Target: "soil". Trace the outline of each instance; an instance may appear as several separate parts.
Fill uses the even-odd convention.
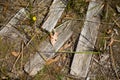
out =
[[[69,74],[71,62],[74,54],[66,53],[56,53],[54,58],[58,57],[60,58],[56,61],[50,64],[45,66],[38,74],[33,77],[24,72],[24,66],[26,63],[34,53],[41,42],[45,40],[47,38],[49,38],[49,34],[43,30],[41,28],[42,23],[43,24],[46,19],[46,16],[49,11],[49,8],[53,0],[14,0],[16,1],[10,0],[0,0],[0,29],[4,28],[4,27],[17,12],[22,8],[27,8],[29,13],[27,19],[23,21],[24,20],[20,20],[18,24],[14,27],[22,34],[26,35],[26,36],[30,41],[33,37],[37,33],[36,37],[34,38],[30,44],[26,47],[26,44],[20,39],[13,39],[8,37],[10,36],[1,36],[0,39],[0,79],[3,80],[82,80],[82,78],[77,79],[76,77]],[[118,0],[108,0],[110,1],[103,0],[104,2],[103,12],[101,14],[101,24],[97,40],[95,47],[95,51],[97,51],[101,53],[99,54],[94,54],[92,57],[91,64],[87,78],[87,80],[119,80],[120,78],[120,59],[119,61],[120,53],[120,13],[115,6],[119,6],[120,9],[120,1]],[[56,27],[61,24],[65,21],[71,19],[76,21],[76,27],[71,28],[74,32],[74,33],[70,39],[64,44],[60,50],[61,51],[75,51],[76,46],[78,41],[78,38],[83,26],[86,13],[88,5],[89,5],[89,0],[87,2],[83,0],[69,0],[68,4],[66,8],[66,9],[58,22]],[[37,20],[35,22],[31,21],[31,17],[29,16],[36,16]]]

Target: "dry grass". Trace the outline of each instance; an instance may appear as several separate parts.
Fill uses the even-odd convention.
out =
[[[2,0],[4,1],[0,1],[0,27],[3,28],[4,26],[10,19],[19,9],[23,7],[27,7],[27,8],[30,13],[28,14],[28,18],[24,21],[21,20],[20,23],[19,23],[15,26],[17,30],[26,35],[29,40],[27,44],[26,44],[21,40],[16,40],[12,41],[7,37],[1,38],[0,41],[0,79],[13,80],[17,79],[20,80],[27,80],[25,79],[36,80],[76,80],[74,76],[70,76],[69,74],[71,61],[73,56],[73,54],[65,53],[56,53],[55,57],[48,62],[45,66],[35,77],[31,77],[25,73],[24,74],[23,68],[25,64],[34,53],[39,44],[47,38],[48,38],[48,33],[47,33],[43,30],[40,29],[40,27],[44,21],[45,18],[48,12],[51,0],[47,0],[46,2],[43,1],[43,3],[38,1],[33,3],[27,0],[17,0],[13,3],[12,0]],[[101,52],[101,54],[94,54],[92,58],[90,70],[88,76],[89,77],[93,80],[115,80],[120,79],[120,60],[119,62],[120,52],[119,50],[120,46],[120,14],[116,9],[116,4],[118,7],[120,2],[119,0],[111,1],[113,0],[108,1],[104,0],[104,2],[101,8],[103,8],[103,12],[101,14],[101,19],[102,19],[97,42],[95,48],[95,50]],[[86,2],[82,0],[70,0],[66,9],[62,17],[62,21],[71,19],[77,21],[78,28],[73,28],[74,33],[72,37],[68,40],[60,50],[61,51],[74,51],[77,41],[78,36],[80,32],[81,27],[78,27],[83,25],[84,20],[87,8],[88,2]],[[37,17],[37,21],[33,22],[31,18],[32,16],[36,16]],[[14,52],[12,51],[20,53],[19,56],[15,56],[10,53]],[[60,25],[61,21],[57,24]],[[47,4],[42,4],[45,3]]]

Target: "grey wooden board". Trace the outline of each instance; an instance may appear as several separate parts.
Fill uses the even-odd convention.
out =
[[[47,19],[42,26],[42,28],[48,31],[49,32],[51,32],[54,28],[56,25],[64,10],[66,6],[64,5],[66,4],[62,4],[64,3],[60,0],[54,0],[50,8],[50,10],[47,16]]]
[[[81,54],[75,54],[72,62],[70,74],[75,75],[77,77],[86,77],[88,72],[91,59],[92,55],[93,54],[87,54],[83,51],[90,51],[94,49],[94,47],[96,40],[98,32],[98,31],[100,24],[100,14],[101,8],[100,10],[101,6],[100,7],[101,3],[102,2],[97,2],[97,0],[95,1],[96,0],[92,1],[89,3],[88,10],[86,16],[86,21],[84,22],[84,26],[79,37],[79,40],[77,45],[76,52],[84,52]]]
[[[65,22],[65,23],[61,25],[56,29],[57,33],[59,33],[57,41],[54,46],[52,46],[49,40],[50,39],[48,39],[42,43],[41,43],[39,48],[38,51],[44,54],[48,59],[54,56],[55,53],[54,52],[59,50],[65,42],[69,39],[73,32],[72,30],[71,32],[71,29],[72,21],[69,21]],[[24,67],[24,69],[28,74],[33,76],[33,75],[37,74],[37,72],[41,70],[43,67],[45,63],[45,62],[38,52],[36,52],[36,54],[32,57],[31,57],[30,61],[28,61]]]
[[[22,20],[26,18],[26,12],[24,8],[23,8],[21,9],[17,12],[13,18],[11,18],[11,19],[0,32],[0,36],[7,36],[14,39],[17,39],[18,36],[21,37],[26,43],[27,39],[25,38],[26,37],[22,35],[19,31],[14,28],[21,18]]]

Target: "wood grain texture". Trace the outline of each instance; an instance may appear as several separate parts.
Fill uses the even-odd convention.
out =
[[[22,20],[26,18],[26,12],[24,8],[21,9],[17,12],[13,18],[11,18],[11,19],[0,32],[0,36],[5,36],[9,37],[13,39],[17,39],[18,37],[18,36],[22,38],[22,41],[23,39],[26,43],[27,40],[24,35],[21,34],[18,30],[14,28],[17,24],[17,23],[21,21],[18,20],[21,20],[22,18]]]
[[[48,31],[49,32],[51,32],[54,28],[56,25],[64,10],[66,6],[64,5],[66,4],[62,4],[64,3],[60,0],[54,0],[50,8],[50,10],[47,16],[47,19],[42,26],[42,28]]]
[[[89,3],[88,10],[86,16],[86,21],[84,22],[84,26],[79,37],[79,40],[77,45],[76,52],[84,52],[81,54],[75,54],[72,62],[70,74],[75,75],[77,77],[86,77],[88,72],[91,59],[92,55],[93,54],[88,54],[84,53],[87,51],[91,51],[95,48],[94,47],[96,40],[97,36],[99,27],[100,25],[100,14],[102,3],[100,2],[96,2],[99,0],[93,0]]]
[[[37,72],[41,70],[43,67],[45,63],[45,62],[39,53],[45,54],[43,55],[47,57],[47,59],[48,59],[54,56],[55,53],[54,52],[58,51],[63,44],[69,39],[73,32],[72,30],[71,32],[71,29],[72,21],[68,21],[58,27],[56,30],[58,34],[58,38],[57,41],[54,46],[52,46],[49,40],[50,39],[48,39],[44,41],[39,45],[38,52],[35,52],[37,53],[33,56],[31,58],[26,64],[24,68],[24,69],[28,74],[33,76],[33,75],[37,74]]]

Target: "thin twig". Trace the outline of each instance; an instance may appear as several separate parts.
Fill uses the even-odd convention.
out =
[[[23,50],[24,46],[22,42],[21,46],[22,44],[21,56],[21,69],[22,71],[23,63]]]
[[[120,80],[116,69],[115,61],[113,55],[112,46],[110,44],[109,49],[110,47],[109,51],[110,49],[110,57],[111,55],[110,59],[111,58],[113,70],[115,71],[116,76],[118,80]]]
[[[24,48],[28,47],[28,46],[36,36],[38,34],[34,34],[33,36],[29,41]]]
[[[19,53],[19,54],[13,65],[11,72],[15,72],[14,71],[15,66],[19,59],[21,55],[20,54],[22,53]]]
[[[118,20],[116,20],[113,18],[112,18],[115,24],[120,28],[120,24],[116,21]]]
[[[69,20],[78,21],[85,21],[95,23],[100,23],[96,21],[92,21],[84,19],[79,19],[69,18],[65,18],[65,20]],[[100,22],[101,24],[108,25],[113,25],[115,24],[111,22],[111,23],[104,22]]]

